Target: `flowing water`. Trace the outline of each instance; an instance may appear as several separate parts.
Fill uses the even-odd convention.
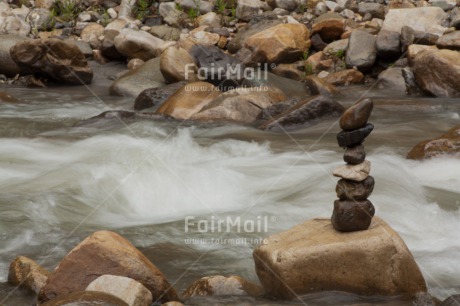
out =
[[[141,120],[122,122],[112,119],[72,128],[76,121],[93,116],[110,109],[131,109],[132,99],[108,97],[104,91],[96,91],[98,99],[83,88],[65,88],[40,90],[3,88],[9,93],[21,99],[18,103],[0,103],[0,305],[32,305],[34,297],[6,284],[9,263],[18,255],[28,256],[51,270],[72,247],[92,232],[102,229],[114,230],[133,242],[163,271],[179,292],[196,279],[204,276],[236,274],[258,283],[253,264],[252,251],[259,241],[266,236],[289,228],[308,219],[331,216],[337,178],[330,176],[333,168],[342,164],[343,150],[337,147],[334,136],[340,129],[334,120],[326,120],[314,126],[290,133],[263,132],[251,127],[233,125],[219,126],[191,126],[169,121]],[[459,100],[399,97],[381,98],[389,93],[373,92],[376,105],[371,120],[376,128],[365,144],[376,185],[371,199],[379,216],[388,222],[403,238],[414,255],[429,285],[430,293],[441,299],[460,291],[460,160],[443,158],[420,162],[404,159],[411,147],[422,140],[438,136],[453,126],[460,124],[460,104]],[[213,220],[239,217],[243,220],[261,220],[266,223],[267,233],[243,231],[197,233],[198,225],[192,225],[186,233],[185,220]],[[311,305],[347,305],[359,302],[381,305],[400,305],[391,300],[332,294],[327,296],[309,296],[303,301]],[[263,304],[271,301],[228,298],[219,301],[229,304]],[[352,88],[340,101],[348,105],[363,92]],[[205,303],[198,299],[196,306]]]

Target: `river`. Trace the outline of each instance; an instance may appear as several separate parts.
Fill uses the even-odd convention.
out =
[[[26,89],[7,87],[0,89],[20,99],[18,103],[0,103],[0,306],[31,305],[33,297],[6,284],[9,263],[18,255],[28,256],[49,269],[53,269],[64,255],[90,233],[100,229],[114,230],[124,236],[144,252],[164,273],[179,293],[196,279],[204,276],[236,274],[258,283],[251,252],[259,240],[309,219],[319,217],[331,217],[337,179],[330,175],[334,167],[342,164],[343,150],[336,145],[335,135],[339,130],[336,120],[325,120],[314,126],[289,133],[261,131],[250,126],[228,125],[190,125],[171,121],[141,120],[121,122],[115,119],[101,121],[73,128],[75,122],[111,109],[131,110],[134,99],[110,97],[102,88],[66,87],[42,89]],[[375,124],[375,129],[365,144],[376,186],[370,199],[376,207],[376,214],[389,223],[404,239],[424,274],[431,294],[441,299],[460,291],[460,159],[443,158],[420,162],[405,159],[405,154],[419,141],[439,136],[453,126],[460,124],[460,102],[453,99],[397,97],[382,91],[372,91],[366,95],[374,97],[376,105],[370,121]],[[197,228],[185,229],[186,217],[210,220],[217,218],[266,219],[267,232],[250,232],[196,233]],[[321,306],[360,301],[381,305],[383,301],[336,295],[322,298]],[[350,88],[339,101],[348,106],[367,89]],[[229,305],[245,301],[250,304],[263,304],[269,301],[226,300]],[[222,238],[217,243],[210,238]]]

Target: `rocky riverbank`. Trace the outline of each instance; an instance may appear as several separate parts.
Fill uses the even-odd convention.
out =
[[[337,101],[340,87],[364,84],[402,94],[456,97],[460,94],[460,10],[453,0],[425,1],[394,0],[387,2],[335,1],[281,1],[235,0],[158,2],[149,0],[91,1],[48,0],[44,1],[12,1],[0,3],[0,79],[3,83],[36,87],[91,84],[93,78],[108,78],[99,74],[109,62],[125,63],[125,70],[111,76],[110,94],[134,97],[134,110],[175,119],[205,122],[233,122],[256,125],[264,129],[292,129],[313,124],[322,118],[337,118],[344,110]],[[94,71],[95,65],[102,66]]]

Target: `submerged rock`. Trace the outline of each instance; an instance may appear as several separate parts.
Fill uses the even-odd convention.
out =
[[[438,138],[421,142],[412,148],[412,150],[408,153],[407,158],[412,159],[418,160],[445,156],[460,157],[460,126],[457,126],[448,131],[447,133]]]
[[[26,289],[37,294],[41,288],[45,283],[50,273],[44,268],[31,259],[23,256],[19,256],[10,264],[8,278],[8,283],[14,286],[18,286]]]
[[[68,253],[62,260],[41,289],[37,300],[42,303],[64,294],[85,290],[87,286],[101,275],[109,274],[123,276],[131,278],[143,284],[152,294],[154,301],[160,300],[164,302],[178,299],[177,295],[175,291],[158,268],[152,263],[137,249],[127,240],[115,233],[108,231],[98,231],[88,237]]]
[[[89,291],[80,291],[71,293],[63,294],[47,302],[39,305],[42,306],[96,306],[129,306],[127,303],[113,295],[101,292]]]
[[[231,276],[227,277],[218,275],[214,276],[204,277],[196,281],[186,289],[183,295],[185,299],[195,296],[241,296],[245,295],[254,296],[259,296],[263,294],[263,290],[261,287],[251,283],[244,279],[238,276]]]
[[[324,118],[337,118],[343,113],[344,107],[333,99],[320,96],[309,98],[303,100],[293,106],[282,113],[276,116],[267,122],[261,125],[260,129],[273,129],[290,130],[313,124],[317,120]]]
[[[379,218],[375,216],[368,230],[347,233],[337,232],[331,224],[329,219],[318,219],[310,220],[281,233],[270,236],[265,244],[256,249],[253,253],[257,274],[267,294],[276,298],[289,299],[299,295],[324,291],[341,291],[364,295],[376,295],[389,296],[400,295],[412,297],[419,292],[426,292],[427,288],[423,277],[412,255],[403,241],[391,227]]]
[[[28,40],[19,42],[10,49],[11,57],[21,69],[22,73],[34,73],[41,74],[53,80],[58,83],[73,85],[77,85],[90,84],[93,77],[93,73],[83,54],[77,46],[58,39],[50,39],[42,40],[38,39],[36,40]]]

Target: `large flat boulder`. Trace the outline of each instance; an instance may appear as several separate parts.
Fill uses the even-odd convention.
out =
[[[407,26],[416,31],[420,31],[425,33],[438,35],[442,35],[446,29],[446,28],[441,25],[447,17],[447,13],[442,9],[438,7],[422,7],[418,8],[390,9],[385,18],[382,29],[388,31],[392,31],[400,33],[403,26]]]
[[[92,282],[100,276],[108,274],[113,275],[124,276],[136,280],[146,287],[152,293],[153,301],[158,301],[165,302],[173,300],[177,300],[177,294],[166,279],[162,272],[128,241],[114,232],[106,231],[98,231],[89,236],[67,254],[59,264],[55,270],[48,278],[45,284],[41,289],[38,298],[39,303],[42,303],[62,295],[75,292],[84,291],[88,286]]]
[[[432,49],[420,52],[415,58],[413,68],[416,80],[420,87],[425,91],[435,96],[442,97],[456,97],[460,96],[460,52],[445,49],[441,50]]]
[[[347,233],[339,232],[333,229],[330,219],[314,219],[298,225],[286,231],[270,236],[265,244],[256,249],[253,253],[257,274],[266,293],[274,298],[290,299],[298,295],[324,291],[341,291],[364,295],[372,295],[391,296],[400,295],[412,297],[419,292],[426,292],[427,288],[423,277],[412,255],[403,241],[391,227],[378,217],[374,217],[371,225],[368,230]]]

